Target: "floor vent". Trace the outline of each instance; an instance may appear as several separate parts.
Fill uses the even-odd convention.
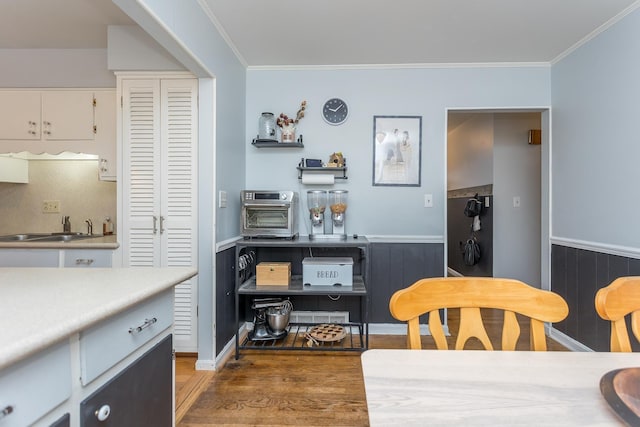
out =
[[[335,311],[292,311],[289,319],[291,323],[349,323],[349,312]]]

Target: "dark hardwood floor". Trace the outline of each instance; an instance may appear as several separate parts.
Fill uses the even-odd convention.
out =
[[[359,353],[344,353],[289,351],[247,351],[242,353],[239,361],[232,358],[215,374],[193,371],[194,357],[186,361],[179,357],[177,362],[176,389],[176,426],[181,427],[230,426],[368,426],[368,415]],[[492,310],[482,310],[487,330],[495,348],[500,348],[501,316]],[[406,336],[370,335],[370,348],[405,348]],[[451,349],[454,342],[459,320],[456,310],[449,310],[448,321],[452,336],[448,338]],[[528,339],[529,329],[526,323],[521,321],[522,332],[516,349],[529,350]],[[563,346],[547,338],[549,351],[567,351]],[[432,339],[427,336],[423,338],[423,348],[435,348]],[[465,349],[482,349],[478,341],[469,341]]]

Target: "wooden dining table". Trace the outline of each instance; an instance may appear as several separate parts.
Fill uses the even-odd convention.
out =
[[[456,350],[392,350],[372,349],[364,352],[361,357],[370,426],[615,426],[624,425],[602,395],[599,386],[600,380],[604,374],[615,369],[640,366],[640,353],[495,351]]]

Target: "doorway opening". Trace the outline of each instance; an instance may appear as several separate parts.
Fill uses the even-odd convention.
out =
[[[538,288],[542,286],[545,260],[543,254],[543,226],[547,217],[543,210],[548,194],[547,180],[542,179],[542,171],[548,163],[543,158],[543,145],[529,139],[532,130],[540,130],[547,136],[548,110],[449,110],[447,120],[447,266],[449,275],[515,278]],[[470,240],[475,240],[480,248],[480,256],[473,265],[469,258],[465,261],[465,244]],[[474,217],[466,216],[464,210],[468,200],[477,197],[482,204],[482,213]],[[548,141],[548,136],[541,139]]]

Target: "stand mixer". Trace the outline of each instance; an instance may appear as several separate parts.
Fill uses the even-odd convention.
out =
[[[289,316],[293,306],[290,300],[283,300],[279,298],[258,298],[253,301],[251,308],[254,309],[254,329],[250,331],[248,336],[250,340],[257,341],[276,340],[284,337],[288,334],[286,329],[289,323]]]

